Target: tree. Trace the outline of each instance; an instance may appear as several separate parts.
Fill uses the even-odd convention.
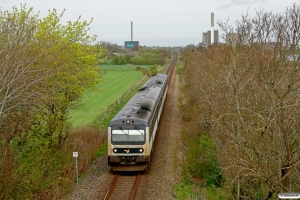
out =
[[[7,112],[21,105],[27,105],[31,103],[35,97],[39,96],[36,92],[31,92],[38,84],[47,73],[48,69],[44,68],[37,69],[35,63],[38,59],[42,57],[42,53],[32,46],[32,42],[31,41],[37,29],[38,20],[36,15],[32,14],[31,8],[27,13],[22,6],[20,11],[13,7],[13,13],[7,12],[9,11],[0,12],[1,18],[1,31],[0,29],[1,45],[0,56],[1,62],[0,95],[0,124],[2,124]]]
[[[38,14],[34,14],[31,7],[28,11],[24,5],[19,11],[15,6],[12,11],[0,11],[0,46],[0,126],[0,180],[5,185],[0,185],[0,198],[20,198],[16,192],[16,188],[23,188],[27,191],[31,191],[26,183],[31,180],[18,179],[17,177],[28,176],[27,170],[31,167],[37,170],[45,170],[45,157],[50,156],[53,149],[60,147],[67,136],[68,132],[67,116],[69,107],[80,97],[85,88],[91,87],[99,81],[99,69],[96,65],[100,50],[90,44],[95,40],[95,36],[88,36],[88,28],[91,22],[80,22],[80,16],[76,22],[68,22],[66,26],[59,23],[63,13],[59,16],[54,8],[44,19],[38,19]],[[45,177],[47,172],[41,171],[41,177]],[[31,158],[41,159],[39,163]],[[12,197],[11,194],[17,195]]]
[[[158,56],[158,64],[163,66],[164,65],[166,64],[168,56],[169,56],[168,50],[165,49],[161,51]]]
[[[41,60],[41,65],[46,64],[52,68],[53,70],[52,76],[47,80],[46,89],[46,95],[50,97],[44,102],[46,107],[42,107],[42,109],[47,109],[49,115],[44,115],[48,118],[50,115],[49,128],[48,133],[54,135],[58,130],[58,143],[61,144],[62,140],[62,131],[66,135],[65,125],[60,126],[60,123],[66,123],[67,117],[67,112],[72,103],[80,97],[84,89],[92,86],[98,83],[99,73],[99,68],[96,67],[97,63],[98,49],[88,44],[95,40],[95,36],[92,37],[87,34],[89,23],[85,21],[80,23],[80,16],[76,22],[70,22],[66,25],[60,25],[60,18],[54,9],[53,11],[39,23],[39,30],[36,35],[36,39],[41,43],[48,46],[44,56],[49,58],[46,60]],[[61,130],[56,129],[61,126]]]
[[[226,180],[223,186],[233,198],[269,199],[276,196],[280,191],[298,191],[300,176],[299,170],[300,158],[299,114],[300,58],[295,46],[300,40],[299,26],[300,22],[300,7],[295,4],[291,7],[287,8],[284,14],[276,14],[259,11],[255,17],[242,16],[242,20],[237,21],[235,29],[226,23],[219,22],[219,26],[227,34],[237,33],[235,41],[227,44],[213,46],[191,54],[192,60],[187,62],[189,94],[189,102],[198,112],[193,118],[199,132],[208,134],[214,140],[222,173]]]

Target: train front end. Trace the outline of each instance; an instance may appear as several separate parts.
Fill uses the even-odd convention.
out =
[[[150,155],[148,142],[149,140],[147,132],[148,132],[148,127],[141,121],[134,119],[119,119],[111,122],[108,128],[108,164],[113,171],[144,171],[147,167],[149,163],[150,159]]]

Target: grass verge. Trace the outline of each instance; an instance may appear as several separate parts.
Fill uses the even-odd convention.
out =
[[[133,86],[135,85],[137,81],[141,79],[143,75],[141,71],[108,71],[102,78],[102,82],[96,86],[96,88],[91,91],[86,91],[83,96],[80,105],[75,108],[70,110],[69,117],[70,115],[69,121],[73,127],[82,127],[92,125],[96,121],[103,115],[106,110],[106,108],[114,102],[118,100],[121,96]]]

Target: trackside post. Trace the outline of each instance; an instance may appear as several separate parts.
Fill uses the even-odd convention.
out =
[[[78,152],[73,152],[73,157],[75,158],[76,166],[76,182],[78,185],[78,166],[77,162]]]

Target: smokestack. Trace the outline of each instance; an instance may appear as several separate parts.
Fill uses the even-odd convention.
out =
[[[212,11],[211,16],[211,45],[213,45],[214,41],[214,14]]]
[[[133,41],[133,24],[131,20],[131,41]]]

